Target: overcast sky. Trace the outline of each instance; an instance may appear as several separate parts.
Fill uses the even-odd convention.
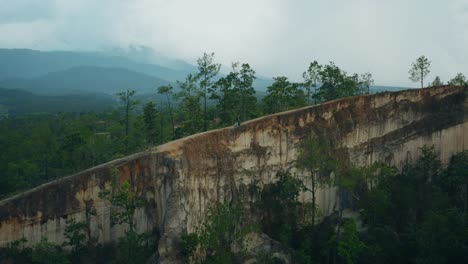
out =
[[[418,86],[408,80],[408,70],[412,61],[424,53],[432,62],[432,73],[428,78],[432,80],[437,73],[444,82],[460,71],[468,76],[468,0],[250,0],[30,0],[0,0],[0,48],[27,48],[45,50],[104,50],[117,47],[122,48],[138,45],[148,46],[163,54],[193,63],[204,51],[216,53],[217,60],[227,66],[233,61],[248,62],[260,74],[266,76],[284,75],[298,81],[311,60],[317,60],[321,63],[332,61],[350,73],[372,72],[377,85]]]

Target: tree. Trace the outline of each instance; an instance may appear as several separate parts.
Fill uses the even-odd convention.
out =
[[[274,77],[274,83],[267,88],[268,95],[262,99],[267,113],[274,113],[283,111],[297,107],[304,106],[305,104],[305,99],[304,92],[300,89],[300,85],[296,83],[289,82],[288,78],[283,76]]]
[[[332,156],[330,143],[326,140],[312,139],[312,138],[304,141],[301,146],[296,166],[303,171],[307,171],[311,180],[311,188],[304,186],[306,190],[310,191],[312,195],[312,224],[315,225],[317,203],[316,202],[316,193],[319,187],[321,186],[330,184],[330,176],[331,172],[336,171],[337,165]]]
[[[300,204],[298,200],[299,195],[302,190],[304,185],[300,179],[293,177],[289,171],[279,171],[275,174],[278,180],[265,186],[261,192],[260,212],[263,216],[262,225],[264,232],[274,239],[278,240],[288,246],[292,244],[294,236],[299,227],[299,212]]]
[[[157,134],[157,127],[156,120],[158,113],[156,106],[154,102],[150,101],[143,108],[143,117],[144,125],[146,132],[147,140],[150,144],[154,144],[156,142]]]
[[[239,114],[239,100],[240,96],[239,90],[236,86],[239,82],[239,73],[237,68],[238,64],[233,62],[232,67],[232,71],[226,76],[219,79],[210,89],[211,96],[210,98],[218,101],[217,108],[218,108],[219,116],[224,124],[227,125],[232,124],[237,118]]]
[[[38,244],[34,245],[32,253],[32,259],[33,263],[50,264],[62,263],[65,264],[71,263],[66,254],[60,246],[52,242],[50,242],[44,238]]]
[[[434,80],[431,84],[431,86],[441,86],[445,84],[441,81],[439,76],[436,76]]]
[[[428,74],[430,72],[430,68],[431,62],[424,56],[420,56],[420,57],[416,59],[416,61],[412,63],[411,68],[409,72],[410,77],[408,78],[414,82],[416,82],[420,81],[422,89],[424,86],[424,79]]]
[[[368,72],[366,73],[361,74],[359,82],[361,87],[361,92],[364,93],[370,94],[370,87],[373,83],[374,85],[374,80],[372,74]]]
[[[220,69],[221,65],[214,63],[214,53],[208,54],[204,53],[202,57],[197,60],[198,68],[197,80],[199,80],[200,90],[202,91],[202,95],[204,102],[204,120],[203,125],[204,131],[207,131],[207,92],[209,88],[213,85],[213,79],[218,73]]]
[[[345,97],[357,95],[363,93],[362,89],[368,88],[373,81],[371,75],[364,74],[363,77],[368,78],[364,81],[361,81],[358,74],[354,74],[349,77],[346,72],[342,70],[332,62],[328,64],[321,67],[319,74],[321,85],[318,89],[317,93],[313,96],[319,101],[326,101],[333,100]],[[366,85],[363,83],[366,82]]]
[[[233,63],[231,72],[226,76],[219,79],[210,90],[211,96],[210,98],[218,100],[218,106],[220,113],[220,117],[224,124],[231,124],[239,119],[244,120],[251,117],[252,113],[247,113],[247,109],[255,109],[256,100],[255,91],[252,85],[255,78],[255,72],[250,68],[249,64],[244,64],[243,63],[239,71],[239,63]]]
[[[337,247],[338,254],[341,258],[343,262],[347,264],[351,264],[356,263],[359,255],[365,248],[365,244],[360,241],[356,223],[353,219],[351,219],[346,221],[344,225],[344,229],[343,234],[341,238],[338,243],[338,249]]]
[[[451,200],[451,204],[455,206],[460,209],[463,213],[468,222],[468,151],[464,151],[456,154],[451,157],[450,162],[445,172],[441,174],[442,178],[438,179],[438,183],[445,192],[448,193]]]
[[[256,102],[255,91],[253,87],[253,81],[256,79],[254,70],[250,68],[250,64],[244,63],[241,67],[238,77],[238,82],[235,84],[237,85],[241,100],[240,106],[241,120],[243,121],[251,117],[252,115],[247,113],[247,109],[255,109]]]
[[[308,69],[303,74],[303,80],[304,78],[303,86],[305,87],[307,96],[307,102],[308,104],[312,103],[310,101],[317,92],[318,82],[320,79],[320,73],[322,69],[322,66],[316,61],[312,61],[314,62],[311,62]],[[314,92],[312,94],[312,87],[314,88]],[[315,99],[314,97],[314,103],[316,103]]]
[[[200,99],[202,96],[202,92],[197,88],[196,84],[198,81],[197,76],[190,74],[188,74],[184,82],[178,82],[181,91],[177,93],[176,97],[182,100],[181,104],[179,108],[181,114],[184,121],[182,124],[181,131],[180,136],[178,133],[177,137],[182,136],[186,136],[194,134],[201,131],[203,128],[203,113],[200,104]]]
[[[246,234],[250,232],[252,227],[245,223],[244,208],[240,202],[226,202],[214,204],[208,207],[205,220],[198,229],[196,233],[192,233],[182,236],[182,250],[184,254],[190,256],[198,246],[205,255],[205,261],[202,263],[235,263],[236,255],[240,255],[243,253]],[[233,246],[239,246],[240,252],[233,251]]]
[[[79,262],[82,254],[84,253],[86,246],[87,237],[86,233],[87,225],[85,222],[79,222],[74,219],[67,219],[64,234],[66,240],[63,244],[64,247],[69,246],[71,250],[71,256],[74,261]]]
[[[111,190],[105,190],[99,193],[99,198],[108,200],[111,204],[111,225],[123,224],[127,225],[130,232],[134,232],[136,227],[134,220],[134,214],[137,209],[143,207],[143,200],[130,190],[131,186],[129,182],[125,181],[119,184],[118,179],[118,173],[119,173],[117,168],[112,168],[112,175]]]
[[[162,86],[158,87],[158,93],[160,94],[164,94],[166,95],[167,103],[167,108],[169,112],[171,120],[173,136],[174,138],[175,132],[175,126],[174,122],[173,111],[171,105],[170,96],[172,96],[172,92],[173,88],[171,85],[165,85],[167,86]]]
[[[136,210],[144,206],[144,200],[134,192],[131,189],[131,184],[127,181],[119,182],[119,174],[117,168],[112,168],[111,175],[112,173],[111,189],[102,191],[99,193],[99,197],[110,202],[111,206],[110,214],[111,226],[121,224],[125,224],[128,228],[125,232],[125,236],[119,239],[119,250],[117,256],[117,263],[144,263],[147,256],[146,248],[149,246],[147,242],[149,237],[148,233],[138,234],[136,231],[136,225],[134,219]]]
[[[127,90],[123,92],[116,93],[124,107],[125,115],[125,153],[128,153],[129,147],[129,129],[130,115],[132,111],[139,102],[139,101],[133,99],[134,95],[135,97],[136,91],[134,90]]]
[[[449,81],[449,84],[452,85],[464,86],[468,84],[468,83],[465,76],[461,73],[458,73],[454,78]]]

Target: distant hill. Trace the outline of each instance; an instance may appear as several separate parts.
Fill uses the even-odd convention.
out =
[[[0,117],[7,115],[18,115],[36,113],[76,112],[103,111],[117,105],[116,99],[111,96],[103,94],[82,94],[76,95],[48,96],[36,95],[28,91],[0,88]]]
[[[155,64],[139,63],[122,56],[113,56],[100,53],[86,52],[60,51],[40,51],[25,49],[0,49],[0,79],[13,78],[27,78],[38,77],[49,73],[66,70],[70,68],[85,66],[120,68],[128,69],[128,70],[142,73],[172,82],[183,79],[186,75],[189,68],[186,64],[180,63],[181,70],[173,69],[177,67],[166,67]]]
[[[66,70],[49,73],[35,78],[18,78],[6,79],[0,82],[0,87],[6,87],[9,89],[18,89],[30,91],[36,94],[59,95],[74,93],[98,93],[115,94],[116,92],[128,89],[133,89],[138,91],[138,93],[154,93],[157,86],[170,84],[168,81],[155,77],[121,68],[106,68],[90,66],[80,66],[71,68]]]
[[[372,93],[385,92],[392,92],[404,90],[410,89],[412,88],[407,87],[389,86],[378,86],[374,85],[373,87],[372,85],[370,89]]]

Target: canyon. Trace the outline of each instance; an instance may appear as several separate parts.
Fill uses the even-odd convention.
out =
[[[417,159],[423,145],[433,146],[442,162],[446,163],[453,154],[468,149],[468,87],[454,86],[434,87],[351,97],[279,113],[244,122],[238,127],[227,127],[190,136],[120,159],[48,183],[7,199],[0,201],[0,248],[13,241],[25,238],[31,246],[45,237],[51,242],[62,243],[66,220],[72,218],[87,223],[89,236],[99,243],[105,244],[114,242],[125,233],[125,227],[120,225],[111,226],[109,202],[98,197],[100,192],[110,188],[113,168],[117,168],[120,181],[129,180],[134,192],[145,200],[145,206],[136,212],[135,221],[138,232],[153,231],[160,240],[156,249],[161,263],[179,263],[177,244],[181,234],[194,231],[204,218],[207,208],[213,203],[236,199],[243,194],[251,183],[256,182],[261,186],[275,181],[275,173],[280,170],[290,170],[300,175],[295,165],[299,151],[300,143],[307,138],[333,141],[335,158],[346,164],[367,165],[380,161],[402,168],[406,164]],[[317,198],[318,206],[324,215],[330,215],[337,207],[337,190],[333,187],[324,187],[318,190]],[[303,193],[300,198],[302,202],[310,199],[310,194]]]

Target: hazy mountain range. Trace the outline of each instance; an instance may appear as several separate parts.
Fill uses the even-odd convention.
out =
[[[152,98],[157,98],[156,91],[157,86],[171,84],[175,86],[177,80],[184,80],[187,74],[196,72],[197,67],[181,60],[168,58],[159,55],[147,48],[139,47],[138,49],[122,50],[118,49],[106,52],[44,51],[40,51],[25,49],[0,49],[0,103],[0,112],[17,113],[100,110],[115,104],[115,92],[133,88],[141,96],[150,94]],[[258,78],[253,86],[262,94],[266,91],[266,87],[272,83],[272,79],[264,78]],[[405,89],[400,87],[373,86],[371,90],[378,91]]]

